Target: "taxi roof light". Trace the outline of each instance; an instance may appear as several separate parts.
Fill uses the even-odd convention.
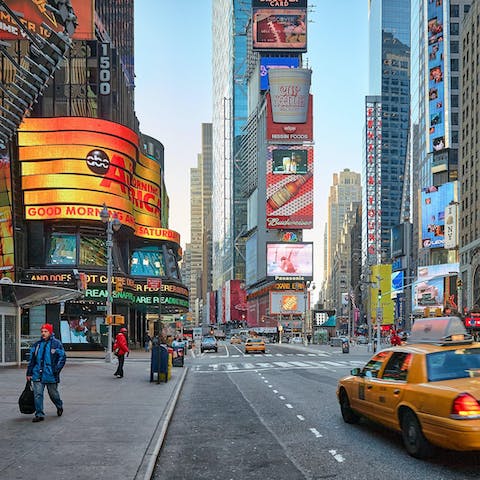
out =
[[[418,319],[413,323],[411,334],[407,341],[409,344],[416,343],[429,343],[441,345],[464,344],[473,342],[473,337],[467,331],[461,319],[457,317],[431,317]]]
[[[462,393],[456,397],[452,405],[451,418],[458,419],[469,419],[480,418],[480,405],[478,401],[471,395],[467,393]]]

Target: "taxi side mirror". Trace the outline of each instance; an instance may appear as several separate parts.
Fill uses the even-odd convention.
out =
[[[361,373],[361,369],[359,368],[356,368],[352,369],[350,373],[351,373],[351,375],[355,376],[359,376]]]

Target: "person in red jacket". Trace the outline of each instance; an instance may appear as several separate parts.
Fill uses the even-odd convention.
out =
[[[125,355],[129,356],[129,351],[128,344],[126,336],[127,332],[127,328],[121,328],[119,333],[117,335],[113,346],[113,350],[118,359],[118,366],[116,372],[113,374],[118,378],[122,378],[124,374],[123,369],[125,359]]]

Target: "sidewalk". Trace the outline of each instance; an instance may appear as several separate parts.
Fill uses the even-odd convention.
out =
[[[24,387],[26,367],[0,369],[0,479],[41,480],[127,479],[144,480],[150,479],[158,452],[188,369],[173,367],[171,380],[166,383],[150,383],[150,353],[133,351],[125,361],[125,377],[121,380],[113,376],[116,366],[116,360],[111,364],[104,362],[102,352],[67,352],[67,363],[61,375],[60,392],[65,405],[63,417],[56,417],[56,409],[45,392],[45,422],[32,423],[33,415],[20,414],[18,407],[18,398]]]

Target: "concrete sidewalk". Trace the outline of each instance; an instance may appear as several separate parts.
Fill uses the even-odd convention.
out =
[[[24,387],[26,367],[0,369],[0,479],[50,480],[70,479],[74,480],[99,479],[149,479],[178,396],[189,368],[173,368],[171,380],[166,383],[150,383],[150,355],[144,352],[132,352],[125,362],[125,375],[123,379],[113,377],[117,362],[109,364],[102,360],[103,356],[83,353],[82,358],[76,358],[68,353],[67,363],[61,375],[60,392],[65,405],[63,417],[56,417],[56,409],[45,392],[45,422],[32,423],[33,415],[20,414],[18,406],[18,398]]]

